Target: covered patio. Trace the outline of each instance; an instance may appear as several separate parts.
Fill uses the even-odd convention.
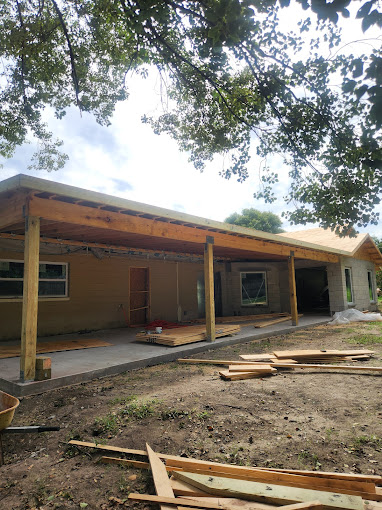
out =
[[[190,355],[217,349],[228,345],[239,344],[285,334],[291,333],[297,330],[304,329],[330,321],[330,317],[325,315],[307,315],[299,318],[299,326],[292,326],[288,323],[280,323],[260,329],[255,329],[253,325],[247,325],[241,322],[241,332],[230,337],[217,338],[214,342],[204,341],[176,347],[169,347],[157,344],[136,342],[135,336],[140,328],[124,328],[113,330],[106,330],[91,332],[80,335],[76,334],[62,335],[53,337],[39,338],[39,345],[56,340],[64,340],[94,338],[109,342],[110,346],[58,352],[54,352],[47,354],[52,360],[52,378],[44,381],[31,381],[21,382],[19,378],[19,365],[21,360],[17,357],[0,359],[0,389],[18,397],[30,395],[73,384],[79,384],[93,379],[116,374],[144,367],[172,361]],[[16,345],[16,342],[7,342],[2,345]]]
[[[304,263],[315,265],[336,264],[347,251],[222,223],[19,174],[0,183],[0,241],[22,245],[23,252],[12,265],[23,264],[22,293],[18,299],[3,299],[1,304],[9,334],[1,339],[15,338],[16,325],[21,331],[21,359],[0,360],[0,372],[3,382],[2,389],[13,388],[14,394],[65,384],[87,379],[162,361],[190,353],[287,330],[284,325],[275,325],[271,332],[267,327],[259,333],[244,326],[240,334],[231,338],[215,339],[215,297],[214,278],[218,265],[224,278],[229,279],[233,273],[237,283],[241,275],[256,271],[269,291],[260,307],[253,301],[252,310],[290,313],[293,327],[310,325],[327,317],[305,317],[299,322],[296,293],[295,264]],[[183,278],[184,302],[195,311],[196,273],[190,270],[190,263],[197,261],[203,273],[203,316],[206,322],[207,341],[176,348],[134,343],[135,330],[122,329],[119,335],[115,330],[101,334],[113,337],[114,347],[89,349],[52,355],[52,381],[35,382],[37,336],[75,331],[103,329],[103,323],[94,324],[94,319],[110,305],[109,315],[121,316],[122,300],[114,289],[121,287],[119,270],[128,273],[128,292],[127,322],[130,327],[145,324],[155,318],[163,318],[158,313],[160,306],[179,321],[186,320],[180,301],[179,278]],[[42,283],[41,266],[54,266],[55,282],[45,281],[44,286],[64,289],[62,294],[47,298],[40,293]],[[260,312],[249,312],[242,300],[240,287],[226,284],[224,297],[226,310],[230,300],[239,302],[237,316]],[[152,283],[151,268],[141,267],[144,263],[135,262],[134,274],[126,260],[143,260],[151,258],[163,261],[163,266],[155,268],[156,281]],[[61,252],[48,263],[44,262],[43,250],[60,247]],[[89,252],[99,259],[105,254],[103,266],[96,266],[80,255]],[[93,309],[89,303],[95,293],[104,296],[104,306]],[[143,277],[145,287],[131,290],[134,275]],[[175,261],[172,276],[164,272],[167,260]],[[154,313],[151,296],[155,282],[157,307]],[[94,282],[108,264],[105,279]],[[119,326],[115,319],[113,325],[105,322],[106,328]],[[169,294],[170,278],[174,277],[173,288]],[[283,272],[282,288],[278,277]],[[186,295],[191,288],[193,295]],[[70,329],[64,329],[70,321]],[[66,279],[66,287],[61,279]]]

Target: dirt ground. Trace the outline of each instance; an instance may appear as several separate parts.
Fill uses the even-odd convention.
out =
[[[173,362],[50,392],[45,394],[23,398],[12,425],[61,425],[61,431],[42,434],[3,435],[5,465],[0,468],[0,508],[5,510],[48,509],[112,509],[133,506],[144,507],[125,500],[130,492],[153,491],[149,472],[113,465],[97,463],[100,453],[68,446],[68,440],[73,439],[109,444],[129,448],[144,449],[146,441],[155,451],[209,460],[245,465],[382,474],[382,374],[369,372],[364,373],[321,371],[284,372],[262,379],[227,382],[218,377],[218,367],[210,365],[187,365]],[[375,350],[375,358],[363,363],[377,366],[382,365],[382,323],[360,323],[349,326],[320,326],[291,334],[220,349],[196,356],[208,359],[238,359],[239,354],[258,353],[295,348],[337,349],[362,348]]]

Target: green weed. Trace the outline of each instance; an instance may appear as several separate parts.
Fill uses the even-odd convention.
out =
[[[184,410],[180,410],[168,408],[169,409],[162,410],[161,413],[161,418],[163,421],[176,419],[185,417],[189,415],[189,412]]]
[[[363,345],[381,344],[382,342],[382,336],[379,336],[371,334],[365,334],[367,335],[362,335],[356,336],[351,339],[348,340],[349,343]]]
[[[112,413],[110,413],[105,416],[101,418],[97,418],[96,417],[95,424],[103,432],[107,432],[111,434],[116,434],[118,430],[118,416]]]
[[[124,405],[128,403],[137,399],[137,396],[135,395],[129,395],[131,396],[121,397],[117,397],[113,399],[109,402],[111,406],[112,405]]]
[[[150,401],[137,402],[133,402],[128,405],[123,409],[120,412],[121,415],[128,419],[135,419],[140,420],[148,417],[154,415],[156,406],[160,403],[159,400],[154,399]]]

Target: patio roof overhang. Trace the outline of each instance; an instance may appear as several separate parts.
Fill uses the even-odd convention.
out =
[[[0,183],[0,235],[9,238],[22,239],[25,234],[25,218],[28,216],[40,218],[40,239],[44,242],[87,245],[107,248],[153,250],[203,256],[205,242],[214,243],[214,258],[229,260],[286,260],[293,253],[296,259],[305,259],[326,262],[337,262],[341,255],[349,256],[348,252],[285,238],[272,234],[226,224],[106,195],[23,175],[18,175]]]

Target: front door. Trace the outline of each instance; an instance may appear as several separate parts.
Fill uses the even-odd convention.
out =
[[[147,324],[150,319],[150,273],[148,267],[131,267],[129,273],[129,326],[139,326]]]

